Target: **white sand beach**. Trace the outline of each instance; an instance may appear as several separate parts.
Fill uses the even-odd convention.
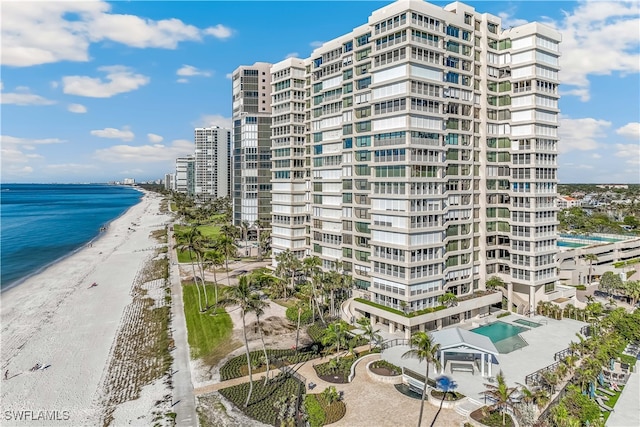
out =
[[[2,294],[0,303],[1,329],[1,404],[0,425],[98,425],[102,409],[100,402],[103,375],[107,367],[110,353],[125,308],[132,300],[131,289],[138,273],[160,244],[150,236],[151,232],[162,228],[170,218],[168,214],[159,214],[161,196],[146,192],[142,200],[109,225],[108,229],[93,243]],[[51,365],[44,370],[30,371],[35,364]]]

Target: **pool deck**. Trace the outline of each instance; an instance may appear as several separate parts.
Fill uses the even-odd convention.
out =
[[[502,371],[510,387],[517,383],[524,384],[527,375],[554,363],[553,357],[555,353],[568,347],[570,341],[578,341],[576,334],[585,323],[569,319],[555,320],[540,316],[525,319],[539,323],[547,321],[542,326],[523,331],[520,335],[529,345],[507,354],[500,354],[492,366],[492,377]],[[446,375],[453,378],[458,385],[456,391],[484,403],[484,397],[481,393],[486,390],[484,384],[489,382],[488,378],[482,378],[478,370],[474,373],[457,371],[452,374],[447,367]],[[382,354],[383,358],[398,366],[402,366],[424,375],[426,368],[424,362],[420,363],[415,359],[405,359],[401,356],[409,350],[409,346],[396,346],[385,350]],[[497,320],[508,323],[523,317],[514,314]],[[431,365],[429,377],[434,378],[439,375]],[[456,325],[467,329],[473,329],[474,324]],[[392,338],[403,338],[403,336],[396,336]]]
[[[640,391],[640,372],[636,371],[631,375],[614,408],[614,412],[610,415],[606,423],[606,427],[621,427],[640,426],[640,405],[639,401]]]

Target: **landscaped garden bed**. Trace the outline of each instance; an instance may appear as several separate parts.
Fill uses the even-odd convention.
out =
[[[305,398],[305,409],[308,417],[307,421],[311,427],[318,427],[334,423],[343,418],[346,412],[346,405],[340,398],[334,387],[330,387],[320,394],[308,394]]]
[[[319,356],[310,349],[301,349],[298,353],[293,349],[267,349],[267,353],[269,357],[270,367],[274,367],[274,361],[277,360],[287,365],[304,362]],[[231,359],[224,364],[220,370],[220,375],[221,381],[223,381],[248,375],[248,371],[246,354],[242,354]],[[255,350],[250,353],[250,358],[252,362],[252,373],[264,372],[266,369],[266,363],[263,350]]]
[[[445,393],[441,391],[437,390],[431,390],[431,393],[430,393],[432,397],[438,400],[443,400],[443,396],[445,401],[458,401],[466,397],[463,394],[451,391]]]
[[[347,383],[351,367],[357,358],[353,356],[346,356],[344,357],[336,358],[332,359],[328,362],[322,364],[314,365],[314,368],[319,378],[330,383],[339,383],[337,384]]]
[[[470,414],[471,418],[476,421],[484,425],[492,427],[515,427],[515,423],[509,414],[504,414],[505,420],[505,424],[502,423],[503,418],[503,414],[498,410],[493,411],[489,411],[487,407],[481,407]]]
[[[248,416],[263,423],[273,425],[280,425],[281,420],[280,417],[282,403],[286,401],[289,405],[301,404],[304,397],[305,384],[287,375],[281,374],[276,377],[265,386],[263,381],[254,381],[252,395],[249,404],[245,409],[244,405],[249,391],[249,383],[245,383],[219,390],[220,394],[230,401],[240,410]],[[301,400],[296,399],[299,395]]]
[[[401,368],[387,361],[383,360],[379,360],[372,362],[369,366],[369,370],[375,374],[382,376],[395,376],[403,374]]]

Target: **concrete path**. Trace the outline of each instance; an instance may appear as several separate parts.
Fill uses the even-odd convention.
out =
[[[176,257],[176,252],[171,248],[173,240],[173,230],[168,232],[171,289],[172,293],[172,318],[173,338],[175,342],[174,358],[172,367],[173,377],[173,409],[176,414],[176,425],[181,426],[194,426],[198,425],[190,366],[189,347],[187,339],[186,322],[184,314],[183,299],[179,268]]]

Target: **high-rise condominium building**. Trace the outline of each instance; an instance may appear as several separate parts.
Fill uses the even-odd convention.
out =
[[[270,144],[271,128],[271,88],[270,63],[256,63],[251,66],[241,66],[232,73],[233,89],[233,160],[232,200],[234,224],[239,225],[245,222],[252,226],[259,220],[264,228],[271,222],[271,179]]]
[[[176,158],[174,180],[173,186],[175,191],[186,194],[190,197],[194,197],[195,189],[195,157],[192,155]]]
[[[350,308],[408,334],[415,330],[434,329],[471,318],[501,301],[501,293],[483,292],[487,280],[495,276],[505,282],[505,297],[522,313],[529,313],[539,301],[550,300],[557,279],[556,248],[557,219],[556,213],[559,44],[562,36],[556,31],[537,22],[502,30],[500,18],[457,2],[441,8],[422,1],[400,1],[373,12],[365,24],[315,50],[309,59],[288,59],[271,67],[272,109],[273,254],[289,249],[299,255],[318,255],[325,269],[339,268],[350,274],[363,299],[351,301]],[[439,297],[449,292],[457,296],[458,304],[441,310]]]
[[[218,198],[229,197],[230,193],[229,179],[230,161],[231,131],[228,129],[223,129],[216,126],[203,128],[196,128],[194,133],[195,143],[195,177],[194,196],[196,200],[201,202],[208,201]]]

